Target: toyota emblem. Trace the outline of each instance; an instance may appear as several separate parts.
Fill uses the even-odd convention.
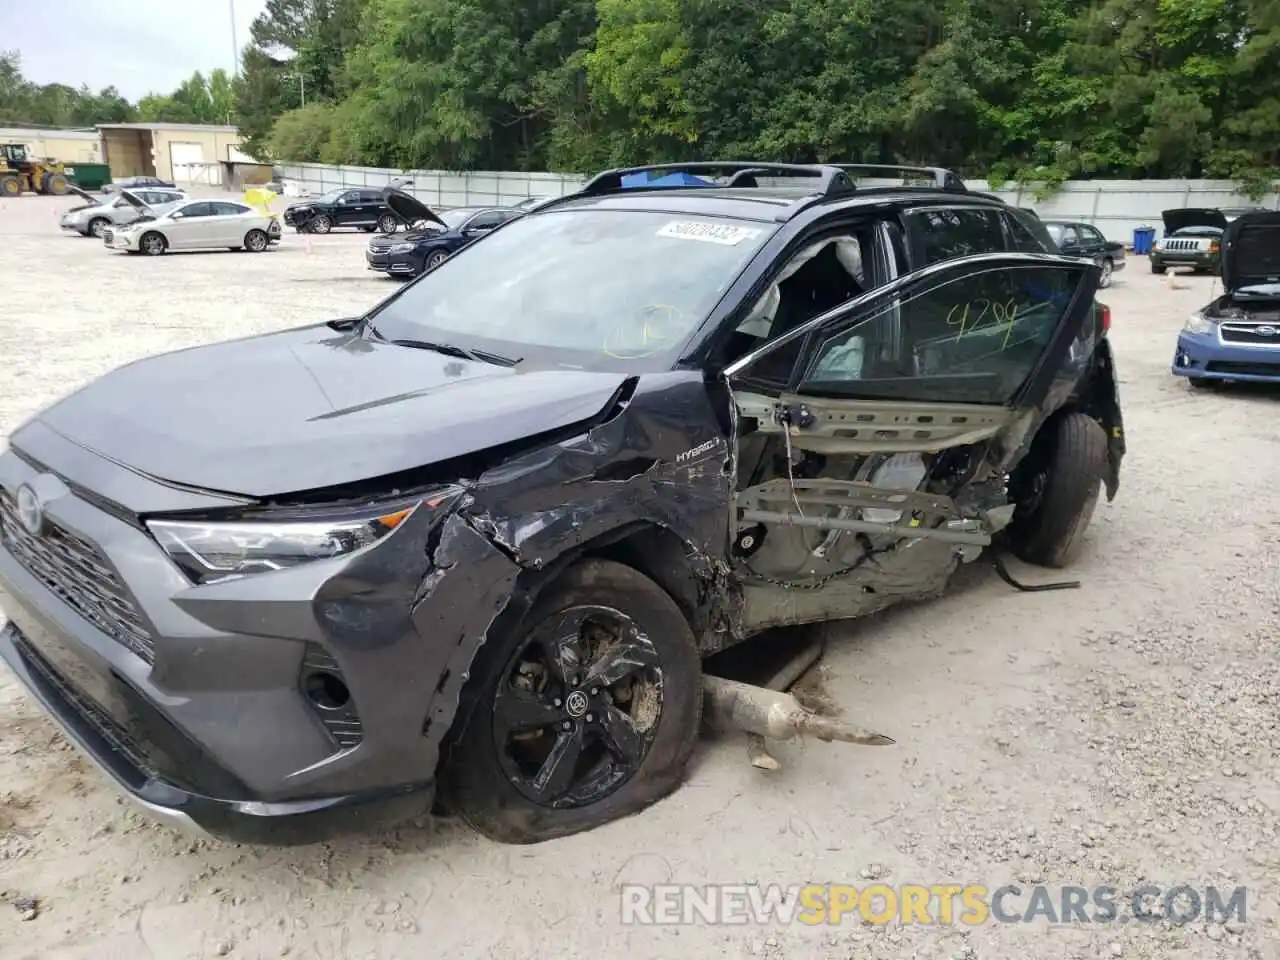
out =
[[[1255,328],[1258,335],[1265,337],[1271,337],[1277,335],[1277,328],[1270,325],[1260,325]]]
[[[30,486],[23,484],[18,489],[16,495],[16,511],[18,520],[23,529],[33,536],[41,536],[44,524],[43,509],[39,499],[34,491]]]

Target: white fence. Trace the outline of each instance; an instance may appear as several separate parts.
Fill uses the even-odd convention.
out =
[[[1102,180],[1069,182],[1047,200],[1035,201],[1033,188],[1011,185],[994,192],[984,180],[966,181],[971,190],[994,193],[1009,204],[1033,209],[1044,219],[1060,219],[1092,223],[1110,239],[1131,243],[1135,229],[1148,226],[1161,230],[1161,211],[1172,208],[1261,206],[1280,210],[1280,194],[1272,193],[1256,203],[1237,193],[1231,181],[1203,180]],[[530,196],[556,196],[574,192],[586,179],[580,176],[557,173],[404,171],[381,168],[332,166],[315,164],[288,164],[276,166],[284,177],[298,181],[314,194],[340,188],[361,187],[380,188],[399,176],[413,180],[409,191],[429,206],[441,208],[476,205],[510,205]]]

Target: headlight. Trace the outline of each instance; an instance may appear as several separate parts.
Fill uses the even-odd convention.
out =
[[[1214,330],[1216,322],[1206,317],[1201,313],[1198,312],[1191,315],[1187,320],[1183,328],[1184,332],[1194,334],[1209,334]]]
[[[236,521],[154,520],[145,523],[157,542],[192,581],[200,583],[291,568],[313,561],[349,555],[389,535],[418,509],[435,509],[458,495],[460,488],[448,488],[415,500],[325,516]]]
[[[1163,249],[1163,245],[1161,241],[1156,241],[1153,245],[1153,252],[1161,252]]]
[[[392,245],[388,250],[388,254],[400,254],[412,252],[415,248],[415,244],[411,242],[400,242]]]

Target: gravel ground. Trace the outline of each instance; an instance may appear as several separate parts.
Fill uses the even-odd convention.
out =
[[[1249,389],[1196,394],[1167,374],[1174,336],[1188,313],[1209,298],[1212,280],[1187,277],[1171,288],[1137,257],[1103,298],[1111,304],[1130,448],[1118,500],[1098,510],[1087,552],[1071,573],[1084,582],[1080,591],[1017,594],[983,566],[966,569],[948,597],[830,630],[826,688],[859,721],[897,738],[897,746],[875,750],[819,744],[778,747],[783,770],[769,775],[750,768],[737,738],[702,743],[685,787],[643,815],[589,834],[530,848],[495,846],[452,822],[425,822],[376,836],[296,849],[258,849],[191,839],[137,817],[85,765],[7,675],[0,674],[0,893],[17,908],[0,906],[0,955],[6,959],[258,957],[355,958],[597,956],[825,958],[1274,958],[1280,873],[1277,705],[1280,683],[1276,638],[1280,528],[1271,507],[1280,428],[1275,395]],[[291,233],[269,254],[189,254],[152,260],[108,253],[97,242],[58,235],[56,214],[68,201],[26,198],[0,203],[0,274],[7,288],[0,326],[0,435],[54,398],[127,361],[166,350],[329,318],[367,307],[395,287],[364,270],[359,233],[304,240]],[[619,886],[625,883],[867,883],[870,876],[885,883],[1083,884],[1248,887],[1247,923],[924,926],[621,926]]]

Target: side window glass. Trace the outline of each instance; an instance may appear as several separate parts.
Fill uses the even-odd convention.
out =
[[[1075,227],[1068,225],[1063,228],[1063,236],[1062,245],[1077,245],[1080,241],[1080,237]]]
[[[1004,214],[1001,218],[1005,228],[1008,239],[1008,248],[1014,252],[1041,253],[1045,252],[1043,244],[1038,240],[1027,226],[1016,216],[1012,214]]]
[[[182,211],[184,218],[205,217],[212,215],[212,204],[207,202],[188,204]]]
[[[246,208],[238,204],[226,202],[215,202],[210,204],[214,215],[221,216],[228,216],[240,214],[246,211]]]
[[[1086,241],[1092,243],[1104,243],[1105,239],[1097,229],[1091,226],[1082,226],[1080,229]]]
[[[466,227],[469,229],[491,229],[497,226],[505,220],[503,213],[496,211],[489,211],[478,214],[470,220]]]
[[[822,341],[808,362],[800,385],[806,392],[920,401],[1003,404],[1012,399],[1029,377],[1066,314],[1081,280],[1081,270],[1065,267],[1028,266],[971,271],[903,297],[896,307],[885,305]],[[901,324],[900,346],[881,342],[890,325],[878,321],[895,308]]]
[[[986,253],[1005,252],[1005,243],[996,211],[980,209],[944,208],[924,210],[911,214],[908,219],[913,237],[917,268],[946,260]]]

